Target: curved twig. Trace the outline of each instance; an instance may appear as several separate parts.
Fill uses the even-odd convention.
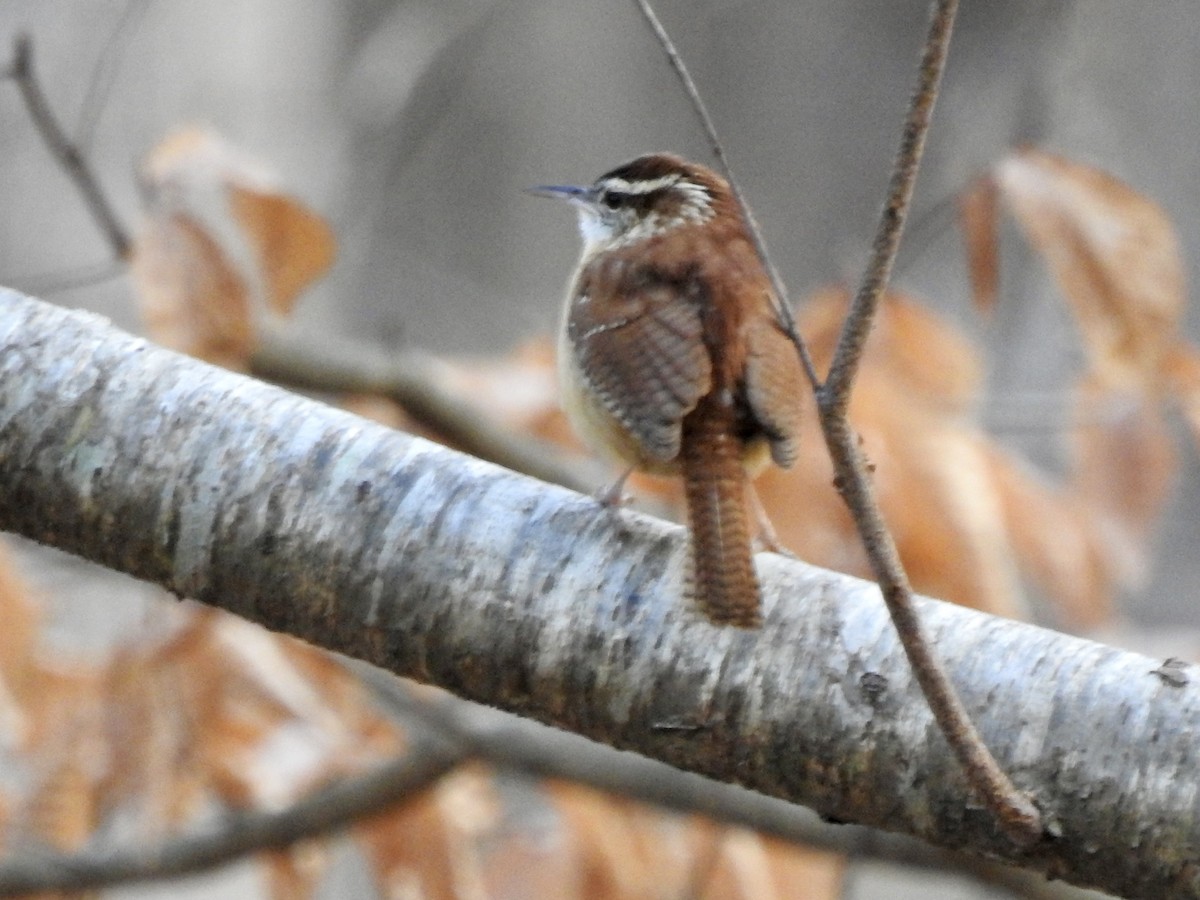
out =
[[[944,67],[957,8],[957,0],[936,0],[919,70],[918,85],[911,102],[868,265],[842,329],[825,384],[818,390],[818,410],[835,471],[835,486],[851,510],[872,567],[910,663],[942,731],[961,764],[973,788],[995,814],[1001,826],[1017,844],[1028,845],[1042,838],[1041,816],[1031,800],[1016,789],[983,742],[922,627],[913,599],[913,592],[892,537],[876,501],[869,466],[847,416],[850,396],[867,337],[894,262],[910,203]]]
[[[117,257],[126,259],[131,247],[131,239],[85,161],[82,152],[67,136],[54,115],[35,75],[32,42],[28,35],[22,34],[14,40],[14,58],[11,71],[20,91],[31,118],[47,146],[79,190],[90,213]]]
[[[393,805],[435,782],[465,759],[465,752],[442,740],[424,739],[405,756],[364,775],[336,781],[282,810],[244,813],[218,822],[210,832],[165,841],[158,846],[116,850],[87,850],[75,853],[27,853],[0,863],[0,897],[13,897],[35,892],[93,890],[112,885],[164,879],[202,871],[255,852],[283,848],[298,841],[338,829]]]
[[[124,51],[135,29],[138,20],[145,12],[149,5],[149,0],[128,0],[98,57],[96,64],[91,72],[75,132],[75,145],[83,155],[90,151],[98,123],[115,80]]]
[[[777,300],[776,313],[782,327],[797,349],[803,367],[813,389],[817,389],[821,382],[806,344],[798,331],[786,288],[770,256],[760,228],[733,172],[706,106],[679,53],[647,0],[633,0],[661,45],[671,66],[676,73],[709,141],[710,147],[719,166],[730,185],[734,198],[749,226],[749,231],[757,254],[770,279]]]
[[[972,786],[996,816],[1004,830],[1020,845],[1035,843],[1042,835],[1041,817],[1030,800],[1015,789],[983,743],[923,631],[913,603],[912,592],[892,538],[875,499],[868,467],[846,415],[859,360],[876,310],[894,264],[942,74],[957,9],[957,0],[936,0],[919,72],[918,85],[909,109],[886,200],[867,268],[839,339],[826,383],[818,383],[806,348],[798,334],[786,302],[780,320],[793,341],[816,389],[821,423],[835,470],[835,484],[852,514],[903,646],[937,721],[963,767]],[[679,77],[745,214],[759,253],[781,299],[785,296],[756,224],[729,169],[716,129],[676,49],[646,0],[635,0]]]

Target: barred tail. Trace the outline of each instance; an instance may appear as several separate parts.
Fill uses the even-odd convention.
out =
[[[690,528],[695,599],[706,616],[716,624],[753,628],[761,625],[761,596],[753,561],[745,503],[746,476],[741,459],[742,447],[737,437],[733,406],[710,393],[683,421],[680,458]]]

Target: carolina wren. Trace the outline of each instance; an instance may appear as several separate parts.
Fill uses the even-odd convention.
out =
[[[654,474],[682,476],[691,535],[693,588],[698,605],[714,623],[756,628],[761,622],[761,596],[753,562],[746,504],[746,484],[771,460],[786,468],[796,460],[803,377],[794,347],[777,322],[772,290],[727,182],[712,170],[670,154],[649,154],[611,170],[589,186],[542,186],[532,192],[568,200],[577,208],[584,248],[568,291],[559,341],[559,368],[564,410],[586,443],[629,467]]]

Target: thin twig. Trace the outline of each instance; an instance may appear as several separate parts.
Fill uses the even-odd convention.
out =
[[[905,255],[903,259],[898,258],[893,269],[893,276],[901,276],[915,266],[945,233],[948,226],[947,220],[954,216],[959,198],[958,192],[954,192],[936,201],[933,205],[919,213],[911,216],[907,231],[905,245],[899,249]]]
[[[464,751],[442,740],[425,739],[404,756],[362,776],[340,779],[280,811],[244,813],[218,822],[212,832],[168,840],[158,846],[108,851],[102,850],[46,854],[25,851],[19,858],[0,862],[0,898],[46,891],[74,891],[175,877],[208,869],[254,852],[276,849],[332,831],[384,810],[427,787],[466,759]]]
[[[123,52],[134,32],[137,20],[143,15],[149,5],[149,0],[128,0],[99,55],[95,66],[88,81],[87,91],[80,108],[79,120],[75,132],[75,144],[82,156],[90,152],[96,129],[118,71]]]
[[[1031,844],[1042,836],[1040,816],[1030,800],[1016,790],[982,742],[944,670],[931,649],[914,608],[911,588],[875,499],[867,465],[846,416],[851,389],[865,340],[895,259],[945,61],[958,0],[937,0],[920,68],[918,86],[909,111],[886,202],[868,266],[840,338],[828,379],[820,386],[786,303],[780,317],[815,385],[822,426],[835,469],[835,484],[851,511],[903,645],[933,713],[973,787],[993,811],[1004,830],[1019,844]],[[744,211],[745,203],[727,164],[713,124],[681,59],[647,1],[635,0],[677,73]],[[764,248],[757,224],[747,210],[746,217],[760,255],[781,299],[785,296]]]
[[[776,300],[776,313],[782,327],[797,349],[803,367],[814,391],[820,386],[820,379],[806,345],[798,331],[785,286],[770,256],[760,228],[733,172],[706,106],[679,53],[647,0],[633,0],[656,37],[678,77],[704,130],[715,158],[748,225],[755,250],[770,279]]]
[[[826,382],[818,392],[818,407],[825,438],[834,464],[835,485],[849,507],[909,661],[945,737],[960,762],[973,789],[993,811],[1005,832],[1020,845],[1034,844],[1043,835],[1040,814],[1030,799],[1018,791],[987,749],[931,645],[914,606],[912,589],[875,497],[868,464],[847,417],[850,396],[865,342],[896,256],[944,66],[958,0],[936,0],[920,67],[917,88],[911,103],[869,263],[842,330]]]
[[[888,282],[906,220],[945,62],[958,0],[937,0],[919,71],[918,82],[905,123],[885,202],[867,266],[836,347],[828,376],[820,392],[821,403],[844,417],[863,348],[884,289]]]
[[[80,191],[87,207],[116,256],[122,259],[126,258],[132,245],[129,235],[109,203],[77,146],[70,141],[51,109],[35,73],[32,42],[29,36],[22,34],[15,39],[12,76],[16,81],[30,116],[48,148]]]

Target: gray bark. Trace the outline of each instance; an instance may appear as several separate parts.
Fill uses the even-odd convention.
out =
[[[971,798],[912,678],[874,585],[772,556],[760,556],[766,622],[757,633],[711,626],[680,596],[686,545],[682,529],[632,513],[614,514],[581,497],[159,348],[120,332],[95,316],[65,311],[0,289],[0,525],[339,652],[678,766],[810,806],[826,817],[903,832],[943,846],[993,855],[1077,884],[1129,896],[1164,898],[1200,896],[1200,798],[1196,779],[1200,692],[1193,667],[1161,669],[1153,659],[933,601],[921,602],[922,614],[980,731],[1016,784],[1034,795],[1052,827],[1044,842],[1024,853],[1010,845]]]

